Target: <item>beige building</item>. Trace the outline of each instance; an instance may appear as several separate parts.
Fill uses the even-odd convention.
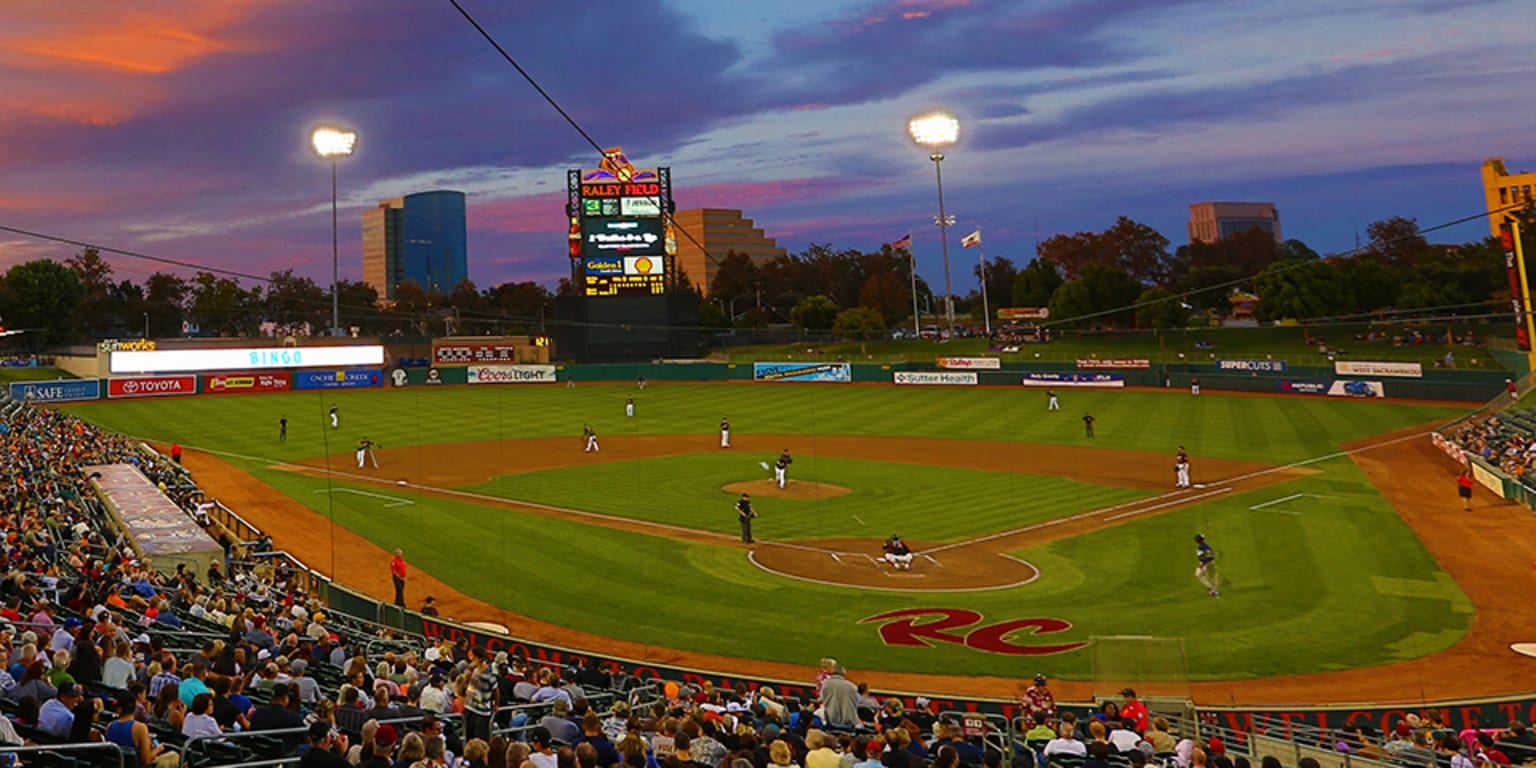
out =
[[[707,296],[718,269],[718,263],[729,252],[733,251],[747,255],[759,264],[786,253],[785,249],[778,247],[775,240],[769,237],[738,209],[701,208],[677,211],[673,216],[677,243],[676,266],[686,274],[692,285]]]
[[[1506,218],[1497,212],[1519,206],[1531,207],[1536,204],[1533,192],[1536,187],[1536,172],[1529,173],[1511,174],[1507,171],[1502,156],[1486,159],[1482,165],[1482,176],[1491,235],[1495,237],[1499,236],[1499,226]]]
[[[1276,242],[1283,242],[1280,221],[1277,209],[1273,203],[1261,202],[1202,202],[1190,204],[1190,218],[1188,226],[1190,242],[1213,243],[1218,240],[1254,228],[1258,228],[1272,234]]]

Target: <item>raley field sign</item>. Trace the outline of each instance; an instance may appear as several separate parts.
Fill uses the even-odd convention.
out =
[[[197,377],[193,375],[181,375],[179,376],[160,376],[113,378],[108,380],[107,397],[112,399],[188,395],[197,393]]]

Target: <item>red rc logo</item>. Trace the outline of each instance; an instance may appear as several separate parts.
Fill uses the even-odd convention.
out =
[[[933,647],[933,641],[959,644],[979,651],[1011,655],[1048,655],[1068,652],[1087,646],[1087,641],[1050,645],[1026,645],[1015,641],[1018,635],[1044,635],[1070,630],[1073,625],[1065,620],[1050,618],[1031,618],[1011,620],[977,627],[962,635],[951,631],[982,624],[984,618],[981,613],[966,609],[934,608],[916,608],[888,612],[862,619],[859,623],[881,622],[880,634],[884,644],[898,646]],[[918,621],[929,616],[933,619],[924,623]]]

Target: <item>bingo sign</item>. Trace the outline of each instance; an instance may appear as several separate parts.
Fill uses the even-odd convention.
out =
[[[285,391],[291,389],[291,376],[287,373],[265,373],[250,375],[206,375],[203,379],[203,392],[208,393],[239,393]]]
[[[516,347],[512,344],[502,343],[483,343],[481,344],[441,344],[433,346],[433,360],[435,365],[461,365],[507,363],[517,363]]]
[[[345,389],[378,387],[382,385],[383,371],[378,369],[358,370],[310,371],[301,371],[296,373],[294,379],[294,388],[300,390],[323,389]]]
[[[489,365],[468,367],[467,372],[467,384],[509,384],[532,383],[556,383],[556,370],[554,365]]]
[[[157,376],[114,378],[108,380],[107,397],[113,399],[189,395],[197,393],[197,377],[193,375],[181,375],[177,376]]]
[[[572,261],[572,279],[588,297],[631,296],[653,296],[665,293],[670,260],[676,253],[676,240],[671,214],[674,209],[670,168],[635,169],[620,147],[606,149],[598,169],[568,170],[566,211],[569,218],[569,256]]]

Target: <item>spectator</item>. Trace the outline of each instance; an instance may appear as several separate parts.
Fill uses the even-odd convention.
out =
[[[217,721],[212,715],[212,707],[213,697],[211,693],[200,693],[195,697],[184,718],[181,729],[181,733],[188,738],[200,737],[216,737],[222,735],[223,731],[219,726]]]
[[[545,728],[550,734],[552,739],[561,743],[569,745],[574,744],[581,734],[578,728],[568,717],[568,707],[564,699],[555,699],[550,713],[541,718],[539,725]]]
[[[603,722],[595,711],[588,710],[583,717],[580,736],[571,741],[572,745],[589,744],[595,750],[597,762],[601,766],[611,766],[621,760],[620,756],[616,748],[603,731]],[[717,760],[711,767],[719,764]]]
[[[859,721],[858,708],[859,694],[857,686],[846,678],[845,669],[839,664],[834,664],[829,674],[822,680],[820,690],[820,699],[822,703],[822,720],[827,726],[844,728],[856,726]]]
[[[1059,754],[1068,755],[1086,758],[1087,754],[1086,746],[1078,740],[1073,732],[1073,726],[1067,722],[1058,727],[1058,737],[1047,743],[1043,753],[1046,758]]]
[[[206,659],[199,657],[193,660],[189,666],[189,677],[180,681],[178,695],[189,710],[193,710],[193,702],[197,696],[206,693],[211,695],[212,691],[206,684],[205,679],[208,673],[208,663]]]
[[[18,701],[26,697],[30,697],[39,702],[44,702],[57,697],[57,688],[47,682],[45,678],[47,669],[43,661],[33,661],[25,669],[17,686],[10,692],[10,696]]]
[[[122,690],[116,697],[116,718],[107,726],[104,736],[106,741],[116,744],[126,752],[137,757],[137,764],[143,768],[177,768],[180,757],[174,752],[169,752],[151,737],[148,727],[135,719],[137,704],[134,695]]]
[[[347,737],[343,734],[339,734],[320,721],[310,726],[308,737],[309,747],[300,758],[299,768],[352,768],[343,755],[347,747]]]
[[[806,739],[809,750],[805,758],[805,768],[840,768],[841,758],[835,749],[838,744],[837,738],[822,730],[813,728],[807,734]],[[833,677],[829,677],[827,681],[834,680],[835,672]],[[825,690],[826,681],[822,686]]]
[[[382,724],[375,731],[372,742],[366,746],[360,756],[358,768],[392,768],[394,748],[398,740],[398,734],[395,728],[389,724]]]
[[[269,702],[256,707],[249,719],[249,730],[261,731],[304,728],[303,717],[297,710],[290,706],[292,691],[287,684],[279,683],[273,686]],[[293,737],[292,749],[297,748],[297,737]]]
[[[37,726],[40,731],[61,740],[68,740],[74,725],[75,715],[74,708],[83,701],[83,694],[74,683],[64,682],[58,687],[56,697],[45,701],[39,710]]]
[[[409,733],[401,740],[400,748],[393,768],[409,768],[417,762],[425,758],[426,753],[425,746],[425,741],[419,733]]]
[[[1109,718],[1105,725],[1111,725],[1119,723],[1121,718],[1133,721],[1134,730],[1138,733],[1145,732],[1150,727],[1149,714],[1144,704],[1140,702],[1134,690],[1130,688],[1125,688],[1121,692],[1124,702],[1119,710],[1120,719]]]
[[[769,758],[773,768],[799,768],[793,760],[792,751],[788,743],[782,740],[775,740],[769,746]]]
[[[1153,719],[1151,730],[1145,734],[1146,740],[1150,743],[1155,754],[1166,754],[1174,752],[1177,741],[1169,732],[1169,724],[1166,718],[1159,716]]]
[[[528,734],[528,743],[530,750],[528,761],[536,768],[559,768],[548,729],[542,726],[535,726]]]
[[[982,762],[982,751],[977,746],[963,740],[961,727],[957,723],[947,722],[940,725],[940,738],[934,742],[934,748],[939,749],[946,747],[952,748],[957,754],[957,758],[959,762],[969,766],[980,766]]]

